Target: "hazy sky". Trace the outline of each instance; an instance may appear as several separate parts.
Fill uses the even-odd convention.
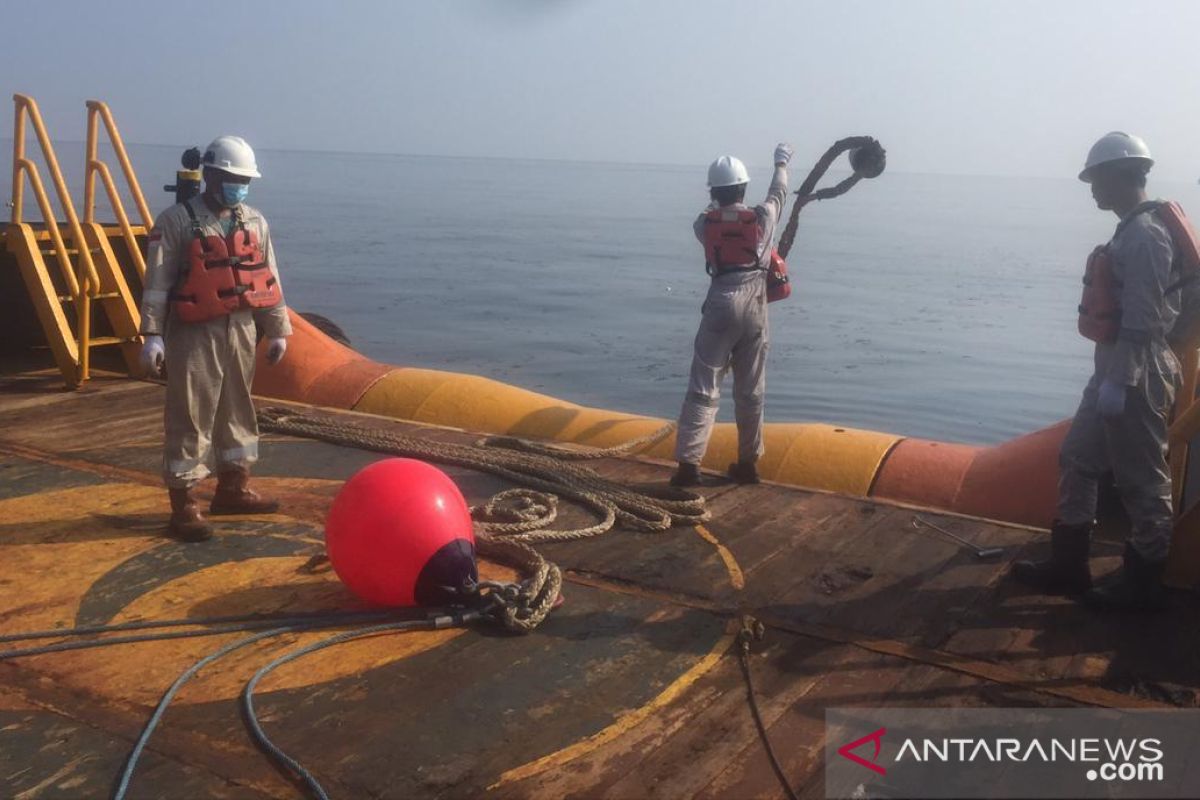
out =
[[[1074,175],[1093,140],[1113,128],[1145,136],[1158,159],[1160,177],[1196,180],[1200,166],[1200,1],[1107,0],[901,0],[804,2],[799,0],[499,0],[200,2],[3,0],[6,38],[0,52],[0,90],[34,94],[56,138],[82,139],[85,98],[107,100],[129,142],[203,144],[219,133],[241,133],[256,147],[698,164],[727,151],[763,165],[779,138],[795,142],[805,166],[838,136],[867,133],[881,139],[896,170],[985,174]]]

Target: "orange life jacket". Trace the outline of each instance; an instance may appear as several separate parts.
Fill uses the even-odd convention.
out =
[[[1078,331],[1092,341],[1110,343],[1115,341],[1119,333],[1121,320],[1120,296],[1122,284],[1115,278],[1111,253],[1107,244],[1096,247],[1088,259],[1083,280],[1084,288],[1079,306]],[[1172,239],[1176,253],[1173,268],[1182,276],[1165,289],[1164,294],[1176,291],[1200,276],[1200,243],[1195,232],[1179,204],[1172,201],[1146,205],[1140,213],[1154,213],[1167,229]]]
[[[1083,292],[1079,306],[1078,329],[1080,334],[1094,342],[1114,342],[1119,332],[1121,312],[1119,304],[1121,284],[1113,275],[1112,260],[1107,244],[1096,247],[1088,257],[1083,278]]]
[[[707,271],[711,275],[734,271],[758,270],[758,251],[763,232],[755,210],[718,208],[708,211],[705,216],[704,243]],[[786,264],[777,251],[772,250],[767,271],[767,298],[769,303],[790,297],[791,289]]]
[[[279,304],[283,298],[277,279],[271,273],[256,232],[246,227],[239,208],[234,209],[235,223],[228,236],[205,235],[189,201],[184,206],[191,220],[192,233],[185,276],[172,293],[172,313],[185,322],[204,322],[227,315],[239,309],[268,308]]]
[[[750,209],[716,208],[705,213],[704,234],[704,245],[707,271],[711,274],[757,269],[758,249],[763,232],[755,211]]]

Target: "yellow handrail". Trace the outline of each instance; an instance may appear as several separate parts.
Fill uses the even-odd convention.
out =
[[[17,165],[17,160],[24,157],[25,135],[25,107],[17,101],[14,116],[13,155],[11,205],[11,222],[15,224],[21,222],[23,207],[23,185],[22,174]]]
[[[101,101],[89,100],[85,102],[88,110],[87,169],[85,177],[85,198],[84,203],[85,221],[93,222],[95,197],[94,186],[94,174],[99,169],[92,164],[98,162],[98,119],[102,119],[112,147],[121,166],[131,195],[137,207],[144,226],[149,230],[154,222],[111,112],[107,105]],[[111,176],[105,180],[111,199],[116,196],[112,188]],[[119,219],[124,219],[123,211],[118,212],[114,203],[114,212],[119,213]]]
[[[13,98],[17,108],[15,118],[13,172],[13,200],[12,223],[21,223],[23,178],[24,174],[36,175],[36,170],[30,169],[33,163],[25,158],[25,146],[24,125],[26,118],[33,125],[48,169],[78,252],[79,279],[72,288],[77,298],[84,293],[91,299],[99,293],[99,278],[87,242],[83,236],[79,220],[75,212],[67,187],[36,103],[31,97],[15,93]],[[44,219],[61,257],[66,256],[55,214],[47,204],[42,207]],[[41,195],[45,195],[44,186]]]
[[[146,229],[152,228],[150,213],[115,122],[107,105],[101,101],[89,100],[86,104],[88,108],[84,205],[85,222],[94,223],[95,207],[95,178],[98,172],[102,180],[112,208],[139,277],[144,278],[146,270],[145,261],[108,166],[98,158],[98,120],[103,120],[112,146],[121,165],[128,186]]]
[[[129,252],[133,256],[134,265],[139,276],[144,279],[146,268],[145,261],[133,230],[125,211],[111,174],[106,164],[97,160],[92,160],[88,162],[89,179],[98,172],[102,179],[113,210]],[[93,222],[89,218],[86,222]]]
[[[57,253],[56,260],[63,278],[72,297],[79,297],[79,286],[59,228],[56,224],[48,224],[48,231]],[[25,158],[19,158],[14,163],[14,174],[19,176],[18,168],[27,172],[35,196],[44,218],[48,220],[54,220],[54,212],[35,163]],[[14,199],[14,210],[17,205]],[[13,222],[19,222],[18,218]]]

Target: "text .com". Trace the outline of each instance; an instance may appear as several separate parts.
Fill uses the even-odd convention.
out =
[[[1089,781],[1101,780],[1107,782],[1121,781],[1126,782],[1151,782],[1164,780],[1164,769],[1163,764],[1142,762],[1138,763],[1125,762],[1120,764],[1114,763],[1105,763],[1097,769],[1089,769],[1086,774]]]

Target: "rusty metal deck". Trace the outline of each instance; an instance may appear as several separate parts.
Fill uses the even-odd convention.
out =
[[[752,659],[763,715],[791,783],[802,797],[822,797],[823,709],[833,706],[1195,705],[1200,676],[1200,623],[1193,603],[1158,618],[1102,618],[1061,599],[1025,595],[1002,579],[1008,564],[1038,545],[1038,532],[971,519],[929,515],[979,544],[1006,547],[1004,560],[984,563],[934,533],[912,530],[913,509],[771,485],[706,488],[715,519],[703,529],[677,529],[661,535],[615,531],[601,538],[540,548],[567,571],[566,604],[530,637],[511,637],[472,629],[382,636],[337,647],[281,668],[260,689],[260,714],[277,742],[315,772],[336,798],[780,797],[747,708],[744,684],[730,646],[737,614],[748,609],[768,624],[767,639]],[[256,480],[285,501],[286,514],[224,519],[212,542],[188,546],[161,538],[168,510],[158,476],[162,389],[157,385],[101,376],[82,392],[62,392],[55,373],[0,377],[0,634],[89,623],[357,607],[331,574],[308,574],[299,568],[321,547],[323,514],[341,481],[379,456],[305,440],[265,436]],[[104,797],[150,709],[178,673],[232,636],[131,645],[0,662],[0,795],[24,797]],[[202,673],[173,704],[134,780],[133,797],[296,797],[300,792],[259,754],[244,730],[235,697],[254,670],[274,655],[324,635],[304,633],[243,650]],[[667,479],[667,465],[614,458],[594,464],[604,475],[634,481]],[[448,468],[472,503],[506,486],[494,477]],[[365,423],[452,442],[474,439],[469,434],[364,417]],[[1096,566],[1116,565],[1118,546],[1101,543]]]

